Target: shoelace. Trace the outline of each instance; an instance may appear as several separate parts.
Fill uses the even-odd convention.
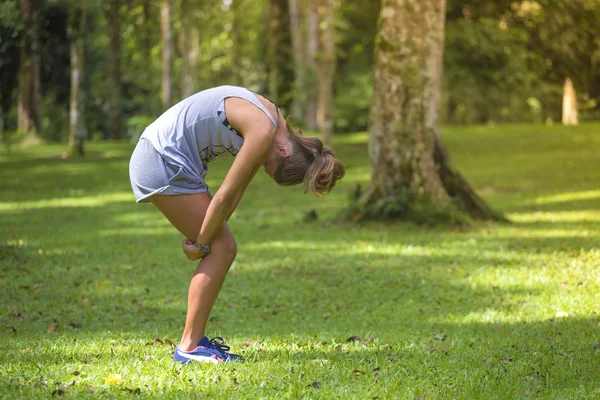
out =
[[[225,340],[221,337],[215,337],[210,340],[211,347],[215,349],[222,353],[223,357],[229,350],[230,352],[230,346],[224,344]]]

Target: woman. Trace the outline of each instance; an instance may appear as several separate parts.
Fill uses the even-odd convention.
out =
[[[174,360],[185,364],[190,361],[216,362],[243,361],[241,356],[229,353],[221,338],[207,339],[205,329],[210,312],[222,286],[227,272],[236,255],[237,246],[226,222],[233,212],[250,182],[260,167],[280,185],[293,185],[303,183],[305,193],[310,189],[317,196],[332,189],[345,172],[343,164],[314,137],[303,137],[300,131],[293,132],[276,105],[265,98],[246,89],[232,86],[222,86],[200,92],[173,106],[145,129],[133,153],[130,164],[130,179],[137,202],[152,202],[186,238],[182,244],[183,250],[189,260],[201,260],[192,279],[188,294],[188,307],[185,327],[181,341],[174,354]],[[234,161],[218,191],[211,197],[205,178],[208,164],[216,156],[236,156]]]

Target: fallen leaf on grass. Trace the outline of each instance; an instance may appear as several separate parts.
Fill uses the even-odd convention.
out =
[[[106,378],[106,382],[109,384],[118,383],[123,381],[122,376],[119,374],[113,374],[115,375],[111,375]]]
[[[256,344],[260,344],[261,343],[257,340],[249,340],[242,343],[240,344],[243,346],[252,346]]]
[[[146,343],[147,346],[154,345],[161,345],[165,343],[160,339],[158,338],[155,338],[150,342]]]
[[[213,378],[213,383],[217,383],[221,380],[221,376],[218,375]]]
[[[444,345],[440,346],[436,346],[438,347],[432,346],[430,346],[426,348],[426,351],[431,352],[437,351],[445,353],[448,353],[452,348],[452,346],[447,345]]]
[[[88,385],[86,388],[87,391],[91,393],[95,393],[96,389],[92,385]]]
[[[78,376],[82,373],[79,371],[74,371],[71,373],[75,376]]]
[[[321,383],[317,381],[316,381],[314,382],[313,382],[309,385],[307,386],[312,387],[318,389],[321,387]]]
[[[65,389],[69,387],[74,386],[76,382],[73,380],[72,382],[67,384],[63,384],[62,382],[58,381],[57,380],[56,385],[63,389]]]
[[[50,324],[47,330],[47,334],[48,334],[55,331],[56,329],[56,325],[57,324],[53,323],[51,324]]]
[[[164,343],[169,345],[173,347],[176,347],[176,344],[174,342],[167,338],[165,338],[164,341]]]
[[[350,342],[356,342],[361,340],[362,339],[358,336],[352,336],[350,337],[345,341]]]
[[[137,395],[141,394],[141,389],[139,388],[134,388],[136,389],[130,388],[124,388],[123,391],[126,391],[132,394]]]
[[[354,368],[353,373],[355,376],[364,375],[367,373],[361,370],[355,369]]]
[[[443,334],[439,333],[433,333],[433,337],[438,340],[442,341],[445,340],[445,336]]]
[[[57,389],[59,390],[56,390],[52,392],[52,396],[63,396],[67,393],[61,389]]]

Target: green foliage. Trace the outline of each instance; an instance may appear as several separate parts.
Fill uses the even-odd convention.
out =
[[[372,98],[374,81],[372,73],[368,68],[361,71],[354,71],[343,77],[343,90],[339,90],[335,98],[334,117],[334,121],[336,128],[339,132],[347,132],[361,130],[365,130],[368,126],[368,121]]]
[[[46,96],[42,98],[42,119],[41,121],[42,127],[40,135],[43,139],[52,142],[63,142],[67,141],[70,130],[69,108],[65,108],[64,103],[58,102],[56,100],[53,96]]]
[[[448,22],[446,32],[446,48],[444,66],[444,76],[446,99],[448,110],[447,120],[452,123],[466,123],[494,121],[512,121],[527,120],[531,121],[526,100],[530,97],[533,75],[529,68],[529,54],[527,50],[527,35],[523,30],[512,28],[502,28],[496,18],[480,18],[475,20],[463,19]],[[518,104],[511,106],[510,99],[517,99]],[[504,106],[508,111],[503,112]]]
[[[263,172],[257,175],[229,224],[239,246],[238,258],[230,271],[208,327],[208,335],[223,335],[234,350],[243,353],[249,362],[239,365],[174,365],[169,341],[178,342],[185,317],[187,287],[196,263],[187,262],[180,249],[181,236],[152,205],[135,204],[129,187],[127,167],[132,148],[129,144],[90,143],[87,159],[60,159],[62,144],[15,150],[12,156],[0,155],[0,179],[3,185],[0,213],[0,398],[96,397],[187,398],[425,398],[438,399],[595,398],[600,394],[598,317],[600,222],[599,162],[600,125],[586,124],[573,128],[516,125],[448,128],[443,135],[458,167],[492,206],[510,215],[513,225],[475,223],[468,229],[426,228],[407,223],[351,225],[332,220],[343,206],[348,190],[369,180],[365,134],[337,135],[335,149],[347,166],[347,177],[327,196],[321,199],[303,195],[299,187],[279,188]],[[215,191],[231,162],[225,159],[210,164],[209,183]],[[320,222],[301,223],[307,210],[317,210]]]
[[[128,119],[126,123],[127,132],[126,135],[132,143],[136,143],[146,127],[152,123],[156,118],[153,116],[135,116]]]

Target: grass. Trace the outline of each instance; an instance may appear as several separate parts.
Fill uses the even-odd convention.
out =
[[[207,398],[364,398],[433,399],[600,398],[600,188],[600,124],[587,124],[574,128],[531,126],[448,128],[443,132],[454,162],[489,203],[512,219],[512,225],[477,223],[465,231],[441,227],[425,228],[405,223],[351,225],[334,221],[355,184],[369,181],[365,133],[338,137],[335,148],[348,167],[347,178],[326,198],[317,200],[295,188],[279,188],[260,173],[229,224],[241,248],[212,314],[208,335],[222,336],[249,361],[240,365],[177,365],[172,362],[172,343],[179,340],[185,314],[187,285],[194,266],[180,253],[180,236],[152,206],[136,204],[130,191],[127,166],[132,146],[112,143],[90,144],[88,159],[60,159],[61,146],[16,150],[0,159],[0,398],[96,397]],[[215,190],[230,161],[222,160],[211,165],[209,185]],[[317,222],[303,222],[303,216],[313,208],[321,217]]]

